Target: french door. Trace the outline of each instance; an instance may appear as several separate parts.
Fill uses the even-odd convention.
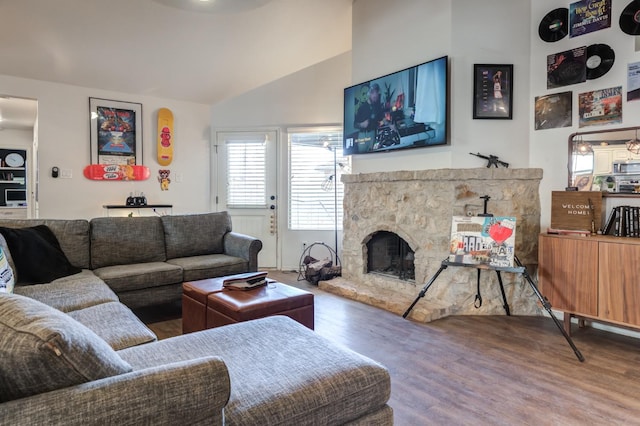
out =
[[[233,231],[259,238],[263,242],[263,247],[259,254],[258,263],[259,268],[275,268],[278,264],[277,246],[278,234],[277,159],[278,131],[272,130],[262,132],[230,131],[216,133],[214,151],[217,172],[215,185],[215,211],[228,211],[232,219]]]

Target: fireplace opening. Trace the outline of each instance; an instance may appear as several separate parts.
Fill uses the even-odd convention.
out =
[[[378,231],[371,236],[370,240],[366,243],[367,251],[367,273],[372,273],[390,276],[404,280],[415,280],[414,252],[406,241],[396,234],[391,232],[383,231]]]

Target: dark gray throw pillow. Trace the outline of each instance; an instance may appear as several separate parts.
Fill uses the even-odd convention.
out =
[[[14,262],[18,280],[15,284],[36,284],[47,283],[59,278],[81,272],[81,268],[73,267],[62,250],[56,236],[45,224],[32,227],[24,228],[12,228],[0,227],[0,232],[5,238]]]

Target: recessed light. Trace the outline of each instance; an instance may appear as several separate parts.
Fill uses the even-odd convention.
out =
[[[184,10],[195,12],[218,14],[226,14],[241,13],[257,9],[274,0],[214,0],[192,0],[188,1],[182,0],[151,0],[157,3]]]

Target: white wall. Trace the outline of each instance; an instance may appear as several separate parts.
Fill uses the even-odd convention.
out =
[[[484,160],[471,156],[469,152],[497,155],[513,167],[528,167],[529,89],[529,41],[531,33],[527,17],[530,11],[529,0],[417,0],[400,2],[392,7],[385,0],[367,0],[353,3],[353,84],[445,55],[450,58],[450,146],[425,148],[397,152],[357,155],[353,157],[353,172],[367,172],[440,168],[484,167]],[[473,94],[473,63],[514,64],[514,93],[513,120],[472,120]]]
[[[531,0],[531,87],[529,103],[533,105],[536,96],[573,91],[573,126],[563,128],[533,131],[534,113],[532,108],[529,116],[531,140],[530,149],[531,167],[544,167],[544,175],[540,189],[542,214],[541,229],[546,229],[550,224],[551,200],[551,191],[564,189],[567,185],[568,171],[567,145],[569,135],[580,130],[594,130],[638,126],[640,122],[640,102],[626,102],[627,74],[627,64],[640,61],[640,54],[635,51],[635,37],[628,35],[620,30],[618,21],[621,13],[628,1],[612,1],[611,28],[571,38],[567,36],[560,41],[549,43],[545,42],[538,37],[537,30],[539,23],[548,12],[559,7],[568,7],[568,3],[555,0]],[[608,44],[615,52],[615,62],[610,71],[600,78],[551,90],[546,89],[546,65],[547,55],[564,51],[581,46],[587,46],[598,43]],[[578,125],[578,94],[617,86],[623,86],[623,123],[604,126],[592,126],[580,129]]]
[[[106,215],[103,204],[123,204],[129,192],[140,191],[145,193],[150,204],[174,204],[173,213],[210,212],[209,137],[210,133],[209,106],[205,105],[59,84],[0,75],[0,94],[37,99],[39,120],[37,134],[39,145],[39,218],[89,218]],[[90,161],[89,126],[89,97],[143,103],[143,161],[151,170],[151,178],[145,181],[133,182],[114,182],[92,181],[83,177],[82,170]],[[156,123],[157,109],[167,107],[173,111],[175,119],[175,152],[174,161],[169,167],[173,180],[169,191],[161,191],[157,178],[160,167],[156,161]],[[72,170],[72,179],[51,178],[52,166]],[[182,182],[176,182],[176,174],[182,174]]]
[[[351,54],[343,54],[227,101],[211,106],[211,120],[213,132],[224,130],[275,128],[280,129],[279,152],[278,198],[279,196],[278,235],[281,244],[280,267],[285,270],[297,270],[302,248],[302,242],[323,241],[333,247],[334,235],[333,231],[292,231],[287,229],[287,190],[288,174],[286,129],[290,127],[311,127],[315,125],[341,125],[343,112],[343,89],[351,84]],[[339,241],[341,246],[342,236],[339,232]]]

